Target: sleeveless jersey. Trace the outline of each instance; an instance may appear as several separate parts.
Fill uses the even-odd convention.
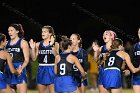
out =
[[[137,43],[136,42],[134,49],[133,53],[134,52],[133,56],[134,54],[134,66],[137,67],[140,65],[140,45]]]
[[[103,44],[102,50],[101,48],[100,60],[102,60],[104,56],[108,51],[105,44],[104,46]]]
[[[7,61],[0,58],[0,72],[3,72],[4,70],[5,64],[6,62]]]
[[[135,67],[139,67],[140,63],[140,47],[139,43],[136,43],[134,47],[133,54],[133,60],[134,58],[133,64]],[[133,75],[140,75],[140,72],[138,72]]]
[[[103,81],[104,77],[103,78],[104,69],[102,61],[104,57],[104,56],[108,51],[105,44],[104,46],[103,44],[103,48],[102,46],[100,56],[100,61],[99,66],[100,66],[99,70],[98,81],[98,85],[103,85]]]
[[[116,54],[119,50],[112,50],[110,54],[107,58],[105,62],[105,67],[103,68],[107,69],[105,68],[110,68],[114,67],[120,69],[122,65],[123,61],[123,59]]]
[[[4,69],[6,62],[7,61],[1,58],[0,59],[0,72],[4,73],[2,72],[4,72]],[[4,50],[0,48],[0,52],[2,50]]]
[[[82,48],[81,48],[76,52],[70,52],[77,57],[85,71],[87,71],[89,68],[88,56],[86,51]],[[76,73],[80,73],[78,69],[74,64],[73,66],[74,72]]]
[[[50,45],[46,46],[43,45],[43,41],[41,41],[39,45],[38,59],[38,62],[42,64],[54,64],[55,58],[53,54],[52,49]]]
[[[20,45],[21,43],[22,38],[18,38],[20,39],[15,43],[17,44],[10,45],[10,41],[9,40],[6,46],[7,51],[10,53],[12,60],[12,61],[16,63],[17,62],[23,62],[24,60],[23,50],[22,49]]]
[[[60,56],[61,59],[60,60],[57,64],[57,76],[72,76],[73,72],[73,64],[69,62],[66,60],[68,55],[71,53],[67,53],[65,54],[61,53]]]

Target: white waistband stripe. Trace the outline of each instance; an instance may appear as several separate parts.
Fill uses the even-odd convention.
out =
[[[106,68],[103,70],[115,69],[120,71],[120,69],[116,67],[109,67],[111,68]]]
[[[3,73],[3,72],[0,71],[0,73],[4,74]]]
[[[39,66],[54,66],[54,64],[39,64]]]

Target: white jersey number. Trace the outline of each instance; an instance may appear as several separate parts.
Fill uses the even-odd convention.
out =
[[[112,66],[114,63],[115,57],[110,57],[109,59],[108,66]]]
[[[73,65],[73,67],[74,71],[78,71],[78,67],[77,69],[76,65]]]
[[[47,63],[48,62],[47,57],[47,55],[45,55],[43,62]]]
[[[61,72],[60,70],[60,75],[65,75],[66,71],[65,68],[66,70],[66,64],[62,63],[64,64],[60,64],[60,68]]]

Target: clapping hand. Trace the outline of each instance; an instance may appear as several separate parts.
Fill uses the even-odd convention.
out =
[[[31,48],[34,49],[36,44],[33,40],[34,39],[30,39],[29,43]]]

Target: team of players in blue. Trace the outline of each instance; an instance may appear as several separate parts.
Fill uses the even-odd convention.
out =
[[[42,27],[42,41],[36,43],[32,38],[28,43],[24,38],[24,31],[21,24],[11,24],[8,29],[8,33],[10,37],[10,40],[6,41],[6,36],[0,33],[0,93],[12,93],[16,92],[15,87],[19,93],[27,93],[27,86],[26,67],[29,61],[30,56],[34,61],[37,60],[39,64],[37,72],[36,81],[39,93],[46,93],[46,89],[48,88],[50,93],[61,92],[66,92],[85,93],[85,89],[88,84],[87,76],[87,72],[89,68],[87,53],[82,47],[82,40],[79,34],[74,33],[68,38],[65,36],[62,37],[60,42],[55,42],[55,36],[53,27],[47,26]],[[133,88],[135,93],[140,93],[140,65],[139,60],[140,62],[140,44],[139,42],[135,44],[132,52],[133,56],[132,59],[127,53],[123,51],[123,44],[122,40],[116,37],[116,33],[110,30],[106,30],[103,35],[103,39],[106,45],[100,46],[95,42],[93,44],[94,55],[94,59],[98,62],[99,66],[99,78],[98,76],[99,93],[106,93],[109,91],[112,93],[121,93],[122,84],[121,79],[122,79],[121,74],[121,67],[123,63],[126,63],[130,70],[123,71],[126,73],[130,71],[133,73],[132,82]],[[138,30],[138,35],[140,39],[140,30]],[[32,49],[29,53],[29,46]],[[131,58],[133,61],[131,63]],[[61,49],[61,53],[60,50],[58,50]]]

